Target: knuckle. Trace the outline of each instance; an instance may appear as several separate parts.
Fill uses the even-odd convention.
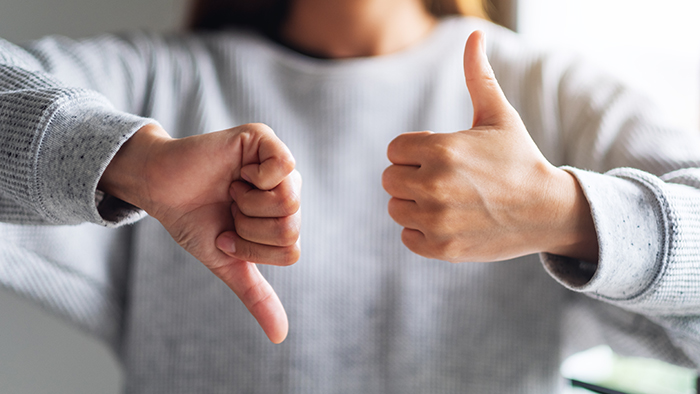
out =
[[[298,194],[300,193],[302,188],[303,182],[303,178],[301,174],[298,170],[294,169],[290,172],[289,178],[291,181],[292,186],[291,187],[294,192]]]
[[[294,245],[297,241],[299,237],[300,231],[300,221],[293,217],[282,218],[276,219],[277,223],[277,240],[280,246],[287,246]]]
[[[399,210],[399,203],[397,199],[393,198],[391,198],[388,203],[387,209],[390,217],[395,221],[400,217]]]
[[[435,250],[440,259],[450,262],[455,263],[460,261],[462,253],[461,246],[459,242],[452,238],[449,238],[446,240],[438,243]]]
[[[444,204],[449,198],[449,194],[448,190],[450,183],[446,175],[442,173],[438,173],[428,177],[425,181],[421,183],[421,191],[426,201],[430,201],[434,204]]]
[[[300,256],[300,249],[297,243],[292,246],[288,247],[283,251],[281,260],[279,265],[286,266],[290,266],[294,264],[299,260]]]
[[[419,244],[416,239],[415,234],[411,231],[407,229],[404,229],[401,234],[401,239],[403,244],[410,250],[415,253],[421,254],[418,251],[418,244]]]
[[[400,169],[396,166],[392,165],[384,170],[382,174],[382,187],[389,195],[393,196],[396,194],[404,187],[411,189],[414,181],[413,179],[407,179],[402,176]]]
[[[233,224],[236,231],[243,230],[247,229],[251,224],[252,219],[246,215],[242,210],[240,204],[235,204],[231,209],[233,220]]]
[[[267,125],[263,123],[248,123],[242,126],[242,127],[249,131],[257,132],[261,132],[267,134],[274,134],[274,131]]]
[[[239,236],[243,239],[247,239],[249,235],[249,228],[250,222],[245,215],[238,214],[234,218],[234,229]]]
[[[290,192],[289,193],[279,194],[277,204],[278,208],[282,216],[290,216],[296,214],[300,210],[301,204],[301,199],[298,193]]]
[[[387,148],[387,156],[391,158],[395,156],[400,150],[400,145],[402,141],[406,137],[403,135],[399,135],[390,142]]]
[[[295,169],[296,165],[296,161],[294,157],[290,154],[285,155],[278,158],[279,162],[280,169],[284,172],[291,174]]]
[[[425,196],[426,195],[428,200],[434,200],[436,196],[436,192],[442,188],[442,181],[440,175],[431,176],[421,183],[421,190]]]
[[[388,167],[383,171],[381,180],[384,190],[390,193],[389,190],[391,189],[390,185],[392,176],[390,172],[392,167]]]
[[[433,146],[433,150],[432,155],[434,160],[439,163],[452,163],[459,160],[461,156],[461,152],[458,147],[454,143],[450,135],[435,135],[439,136]]]

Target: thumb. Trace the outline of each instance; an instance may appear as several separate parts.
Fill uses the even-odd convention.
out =
[[[477,30],[470,35],[465,46],[464,59],[464,71],[466,83],[473,103],[474,115],[472,128],[479,126],[494,126],[500,123],[506,113],[509,113],[512,109],[500,87],[491,66],[488,61],[485,50],[484,33]]]
[[[277,295],[271,286],[262,275],[254,263],[243,261],[238,261],[211,271],[221,279],[232,289],[256,320],[271,341],[278,344],[284,341],[288,332],[288,322],[286,313]]]

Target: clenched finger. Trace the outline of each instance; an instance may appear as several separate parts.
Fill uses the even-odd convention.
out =
[[[416,190],[420,172],[420,168],[415,166],[401,165],[391,165],[384,170],[382,177],[382,184],[387,193],[394,197],[405,200],[415,200],[417,196]]]
[[[242,238],[236,233],[232,231],[228,231],[219,235],[216,240],[216,245],[218,249],[230,256],[238,259],[267,265],[288,266],[297,262],[300,256],[300,249],[298,241],[290,246],[271,246],[248,241]]]
[[[266,245],[287,247],[294,245],[299,238],[301,223],[301,212],[299,211],[292,215],[284,217],[266,218],[250,217],[244,214],[237,208],[237,204],[232,204],[232,215],[234,219],[234,224],[236,232],[241,238],[251,242]]]
[[[391,198],[388,204],[388,211],[391,218],[399,225],[406,228],[420,230],[420,221],[417,216],[421,214],[416,201],[402,200],[403,199]]]
[[[423,148],[428,137],[434,133],[427,131],[415,132],[405,133],[398,136],[390,143],[387,149],[387,157],[393,164],[406,165],[411,165],[420,166]]]
[[[261,190],[246,182],[232,182],[230,189],[230,193],[237,205],[239,210],[247,216],[252,217],[283,217],[293,215],[299,210],[301,201],[301,186],[302,182],[300,173],[295,170],[278,185],[271,190]]]

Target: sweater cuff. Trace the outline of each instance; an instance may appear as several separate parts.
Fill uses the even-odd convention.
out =
[[[134,133],[144,126],[155,121],[117,111],[104,98],[93,96],[88,96],[77,99],[65,101],[54,111],[46,122],[45,131],[39,145],[38,159],[35,169],[35,198],[42,212],[50,222],[61,224],[75,224],[85,222],[90,222],[105,226],[112,227],[133,222],[145,216],[145,212],[125,202],[97,191],[97,185],[107,166],[120,148]]]
[[[660,237],[662,225],[662,218],[658,201],[654,193],[642,182],[637,181],[631,176],[625,176],[624,172],[638,172],[630,169],[616,170],[605,175],[567,167],[562,168],[577,178],[589,203],[594,221],[599,244],[599,260],[597,264],[545,253],[540,255],[545,268],[555,279],[571,290],[589,293],[598,297],[610,300],[628,300],[637,296],[644,292],[657,276],[661,266],[660,248],[663,243]]]

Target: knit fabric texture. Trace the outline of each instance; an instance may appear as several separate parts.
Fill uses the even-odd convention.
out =
[[[699,133],[669,128],[645,99],[575,57],[544,53],[529,47],[515,34],[476,18],[446,18],[422,43],[396,54],[372,58],[325,60],[308,58],[251,33],[236,31],[197,35],[110,34],[80,41],[51,37],[20,47],[0,41],[0,221],[0,284],[33,299],[110,344],[125,367],[127,393],[558,393],[563,383],[557,372],[562,358],[574,351],[605,342],[624,354],[655,357],[688,366],[700,363],[700,171]],[[600,246],[598,266],[554,255],[527,256],[504,262],[451,264],[415,256],[400,243],[400,228],[385,212],[389,198],[380,185],[388,143],[400,133],[421,130],[448,132],[468,129],[472,121],[472,104],[463,78],[462,57],[466,37],[476,28],[486,31],[488,56],[504,92],[547,159],[578,178],[592,209]],[[157,120],[174,138],[218,130],[250,122],[266,122],[291,149],[303,178],[302,259],[292,267],[259,267],[287,307],[290,335],[282,345],[271,345],[244,306],[226,286],[174,242],[158,222],[132,206],[95,190],[102,173],[123,143],[140,128]]]

